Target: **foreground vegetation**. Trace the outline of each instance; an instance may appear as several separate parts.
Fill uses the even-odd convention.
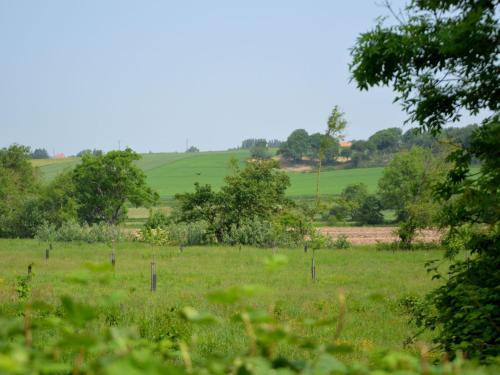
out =
[[[124,294],[120,307],[109,311],[100,311],[99,325],[137,325],[142,336],[152,341],[167,337],[175,342],[188,339],[190,334],[197,333],[197,349],[193,355],[198,359],[216,354],[232,356],[246,348],[247,340],[240,332],[242,327],[229,319],[241,306],[230,308],[209,302],[204,298],[208,292],[236,285],[261,285],[268,291],[250,300],[253,307],[270,311],[280,322],[286,322],[295,331],[307,337],[317,337],[326,343],[333,334],[330,328],[304,329],[299,323],[304,319],[331,319],[339,313],[337,294],[341,289],[345,293],[347,309],[345,325],[339,340],[353,345],[354,352],[343,356],[345,360],[365,359],[369,353],[382,347],[394,350],[403,350],[405,340],[414,334],[412,327],[407,325],[408,316],[401,304],[403,299],[421,296],[439,284],[429,279],[423,267],[423,262],[440,256],[440,250],[398,253],[378,251],[373,247],[360,247],[348,250],[322,250],[316,252],[317,281],[312,283],[310,273],[311,251],[306,253],[301,249],[278,250],[277,255],[286,255],[288,262],[271,271],[265,261],[273,256],[272,250],[246,247],[188,247],[181,253],[177,247],[157,248],[134,242],[118,243],[116,250],[116,267],[108,283],[87,285],[71,282],[83,277],[85,263],[109,263],[111,247],[104,244],[56,243],[47,261],[44,257],[47,245],[33,240],[0,240],[0,272],[2,276],[0,303],[2,314],[16,314],[21,276],[26,275],[28,265],[33,263],[33,278],[30,283],[29,297],[57,306],[61,295],[71,296],[78,302],[98,301],[106,295],[118,291]],[[180,318],[179,313],[185,305],[223,317],[225,324],[200,328],[193,333]],[[158,288],[156,293],[150,292],[150,262],[155,258],[158,275]],[[284,355],[296,359],[302,358],[306,353],[290,345],[285,345],[278,350]],[[34,338],[34,346],[43,345],[47,335]],[[412,342],[408,348],[411,352],[416,350]]]

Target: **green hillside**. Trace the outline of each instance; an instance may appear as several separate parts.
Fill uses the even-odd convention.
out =
[[[149,185],[157,190],[164,200],[174,196],[175,194],[193,190],[193,185],[196,181],[202,184],[211,184],[216,190],[222,186],[224,177],[230,172],[230,159],[236,159],[241,166],[249,156],[249,152],[245,150],[231,151],[190,153],[165,153],[143,154],[141,160],[136,163],[146,174]],[[378,180],[382,173],[383,168],[361,168],[330,171],[326,171],[321,174],[321,194],[337,194],[346,186],[353,183],[364,182],[372,192],[376,190]],[[315,194],[316,182],[316,174],[312,172],[288,172],[291,179],[291,186],[288,190],[288,195],[292,197],[303,196],[311,196]],[[49,180],[55,177],[60,172],[68,168],[72,168],[78,163],[79,159],[71,158],[72,159],[54,160],[33,163],[39,168],[44,179]]]

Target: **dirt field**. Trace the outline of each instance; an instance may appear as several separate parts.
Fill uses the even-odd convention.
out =
[[[323,233],[327,234],[335,238],[342,234],[346,235],[352,244],[374,244],[378,242],[391,242],[397,239],[397,236],[393,233],[398,227],[323,227],[318,229]],[[440,238],[439,232],[435,230],[425,230],[420,232],[417,237],[417,241],[426,242],[437,242]]]

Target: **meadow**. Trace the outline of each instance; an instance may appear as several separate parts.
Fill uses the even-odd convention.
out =
[[[117,243],[115,269],[106,283],[74,283],[84,272],[84,263],[109,263],[111,248],[107,244],[56,243],[47,261],[44,257],[46,244],[33,240],[11,240],[1,239],[0,245],[0,313],[14,310],[17,300],[18,276],[26,274],[28,264],[33,263],[32,298],[58,305],[60,295],[67,295],[92,304],[111,292],[122,292],[124,300],[114,309],[99,310],[100,324],[135,325],[144,337],[153,340],[168,337],[175,341],[194,334],[196,339],[194,357],[217,353],[225,355],[242,350],[247,344],[241,325],[231,320],[232,315],[241,308],[241,304],[230,306],[210,302],[205,298],[208,292],[236,285],[257,284],[265,289],[247,301],[251,306],[269,311],[280,321],[287,322],[296,333],[319,337],[327,343],[331,338],[335,327],[304,327],[300,322],[306,318],[323,319],[335,318],[339,312],[338,293],[342,290],[346,298],[347,314],[340,340],[354,346],[355,352],[343,355],[345,360],[364,359],[380,348],[414,351],[414,346],[404,347],[403,342],[416,331],[408,322],[408,317],[400,303],[402,298],[423,295],[437,285],[438,281],[432,281],[424,268],[425,261],[442,257],[441,250],[428,250],[405,252],[377,251],[374,246],[360,246],[345,250],[320,250],[316,252],[317,280],[313,282],[310,276],[311,252],[304,253],[302,249],[278,249],[276,253],[287,256],[289,262],[272,271],[267,268],[264,261],[274,255],[271,249],[220,247],[188,247],[182,253],[174,247],[155,248],[136,242]],[[211,312],[223,319],[219,325],[191,327],[178,316],[184,306]],[[158,273],[157,292],[150,292],[150,262],[154,254]],[[278,351],[299,359],[303,354],[301,350],[293,347],[281,346]],[[51,337],[34,338],[38,345]]]
[[[146,174],[148,184],[160,194],[162,200],[171,199],[175,194],[189,191],[193,191],[193,185],[196,181],[202,184],[211,184],[214,189],[218,189],[223,185],[225,176],[231,173],[230,161],[234,159],[242,166],[251,154],[246,150],[188,153],[158,153],[144,154],[137,164]],[[377,183],[382,174],[383,168],[358,168],[354,169],[332,170],[324,170],[321,175],[321,195],[331,195],[340,193],[348,184],[364,182],[368,187],[370,192],[375,192],[377,188]],[[316,174],[312,172],[287,172],[291,180],[291,185],[286,194],[291,197],[301,197],[314,196],[316,189]],[[44,161],[45,162],[35,161],[33,165],[38,166],[43,178],[49,180],[55,177],[57,173],[69,168],[73,168],[78,162],[79,158],[69,158]]]

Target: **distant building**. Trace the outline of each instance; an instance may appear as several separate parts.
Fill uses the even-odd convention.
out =
[[[54,154],[53,158],[56,159],[61,159],[65,158],[65,154],[63,153],[58,153]]]
[[[350,141],[340,141],[339,143],[340,147],[346,148],[350,148],[352,146],[352,142]]]

